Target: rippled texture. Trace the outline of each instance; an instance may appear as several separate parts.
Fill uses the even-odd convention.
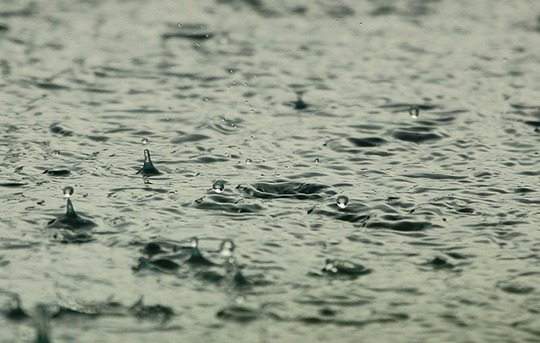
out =
[[[540,213],[539,181],[540,111],[540,44],[540,9],[535,1],[363,1],[205,0],[197,1],[64,1],[30,2],[3,0],[0,9],[1,190],[0,255],[0,335],[5,342],[68,342],[227,341],[232,342],[357,341],[451,342],[540,341],[539,305]],[[67,185],[75,188],[71,199],[79,217],[93,224],[83,230],[75,226],[49,227],[48,222],[66,219],[66,204],[61,192]],[[149,149],[156,174],[144,168],[144,149]],[[223,240],[234,241],[234,253],[220,253]],[[343,209],[335,201],[342,194],[350,200]]]

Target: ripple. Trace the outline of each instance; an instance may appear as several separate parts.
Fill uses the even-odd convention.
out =
[[[256,183],[245,186],[240,185],[236,188],[245,194],[251,197],[266,199],[288,198],[292,198],[300,200],[313,199],[319,199],[328,195],[328,191],[329,186],[319,184],[282,181],[277,181],[273,183]]]

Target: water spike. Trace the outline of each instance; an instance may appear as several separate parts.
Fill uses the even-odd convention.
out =
[[[156,175],[160,174],[160,173],[154,166],[151,160],[150,153],[148,149],[144,149],[144,162],[143,167],[136,173],[138,174],[142,174],[143,176]]]
[[[66,216],[71,217],[77,217],[77,215],[75,211],[72,203],[70,198],[67,199],[66,210]]]
[[[202,255],[198,247],[198,241],[197,237],[193,237],[191,240],[190,244],[192,248],[192,252],[190,257],[189,258],[185,263],[190,264],[196,266],[209,266],[214,265],[214,264],[203,256]]]
[[[144,163],[145,165],[149,164],[151,165],[152,163],[149,150],[147,149],[145,149],[144,152]]]
[[[35,343],[47,343],[51,342],[50,337],[50,332],[51,332],[49,320],[50,320],[50,315],[47,310],[45,306],[40,304],[36,306],[36,316],[35,320],[36,330],[36,336]]]
[[[310,106],[304,102],[303,99],[303,92],[300,92],[300,91],[296,93],[297,95],[297,99],[293,104],[294,109],[299,110],[303,110]]]

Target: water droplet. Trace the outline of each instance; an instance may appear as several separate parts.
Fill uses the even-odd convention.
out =
[[[317,164],[321,161],[320,160],[319,158],[315,158],[314,163]]]
[[[245,160],[246,165],[247,164],[251,164],[253,162],[252,159],[249,158]]]
[[[53,153],[54,154],[52,155],[59,156],[61,152],[58,150],[54,150]]]
[[[348,197],[344,195],[341,195],[337,197],[336,202],[337,206],[341,209],[343,209],[347,207],[349,201]]]
[[[190,242],[190,244],[193,249],[197,249],[198,247],[198,239],[197,237],[193,237]]]
[[[419,114],[419,108],[416,106],[414,106],[410,108],[409,111],[410,116],[415,119],[418,118]]]
[[[180,28],[182,28],[182,24],[180,23],[179,23],[176,25]]]
[[[222,193],[224,190],[225,186],[223,181],[221,180],[216,180],[213,184],[212,186],[213,190],[217,193]]]
[[[141,142],[143,145],[147,145],[149,142],[150,141],[146,138],[143,138],[141,141]]]
[[[233,253],[235,246],[233,242],[231,240],[227,239],[223,241],[222,241],[219,254],[224,257],[231,257]]]
[[[64,188],[63,191],[64,196],[68,198],[71,197],[74,192],[74,188],[70,186],[68,186]]]

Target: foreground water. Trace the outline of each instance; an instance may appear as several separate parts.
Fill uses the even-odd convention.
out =
[[[3,0],[0,6],[0,151],[2,155],[0,191],[0,335],[2,342],[148,342],[292,342],[296,341],[459,342],[535,342],[540,340],[540,245],[539,218],[540,66],[540,8],[535,1],[400,1],[197,1],[52,1],[36,3]]]

